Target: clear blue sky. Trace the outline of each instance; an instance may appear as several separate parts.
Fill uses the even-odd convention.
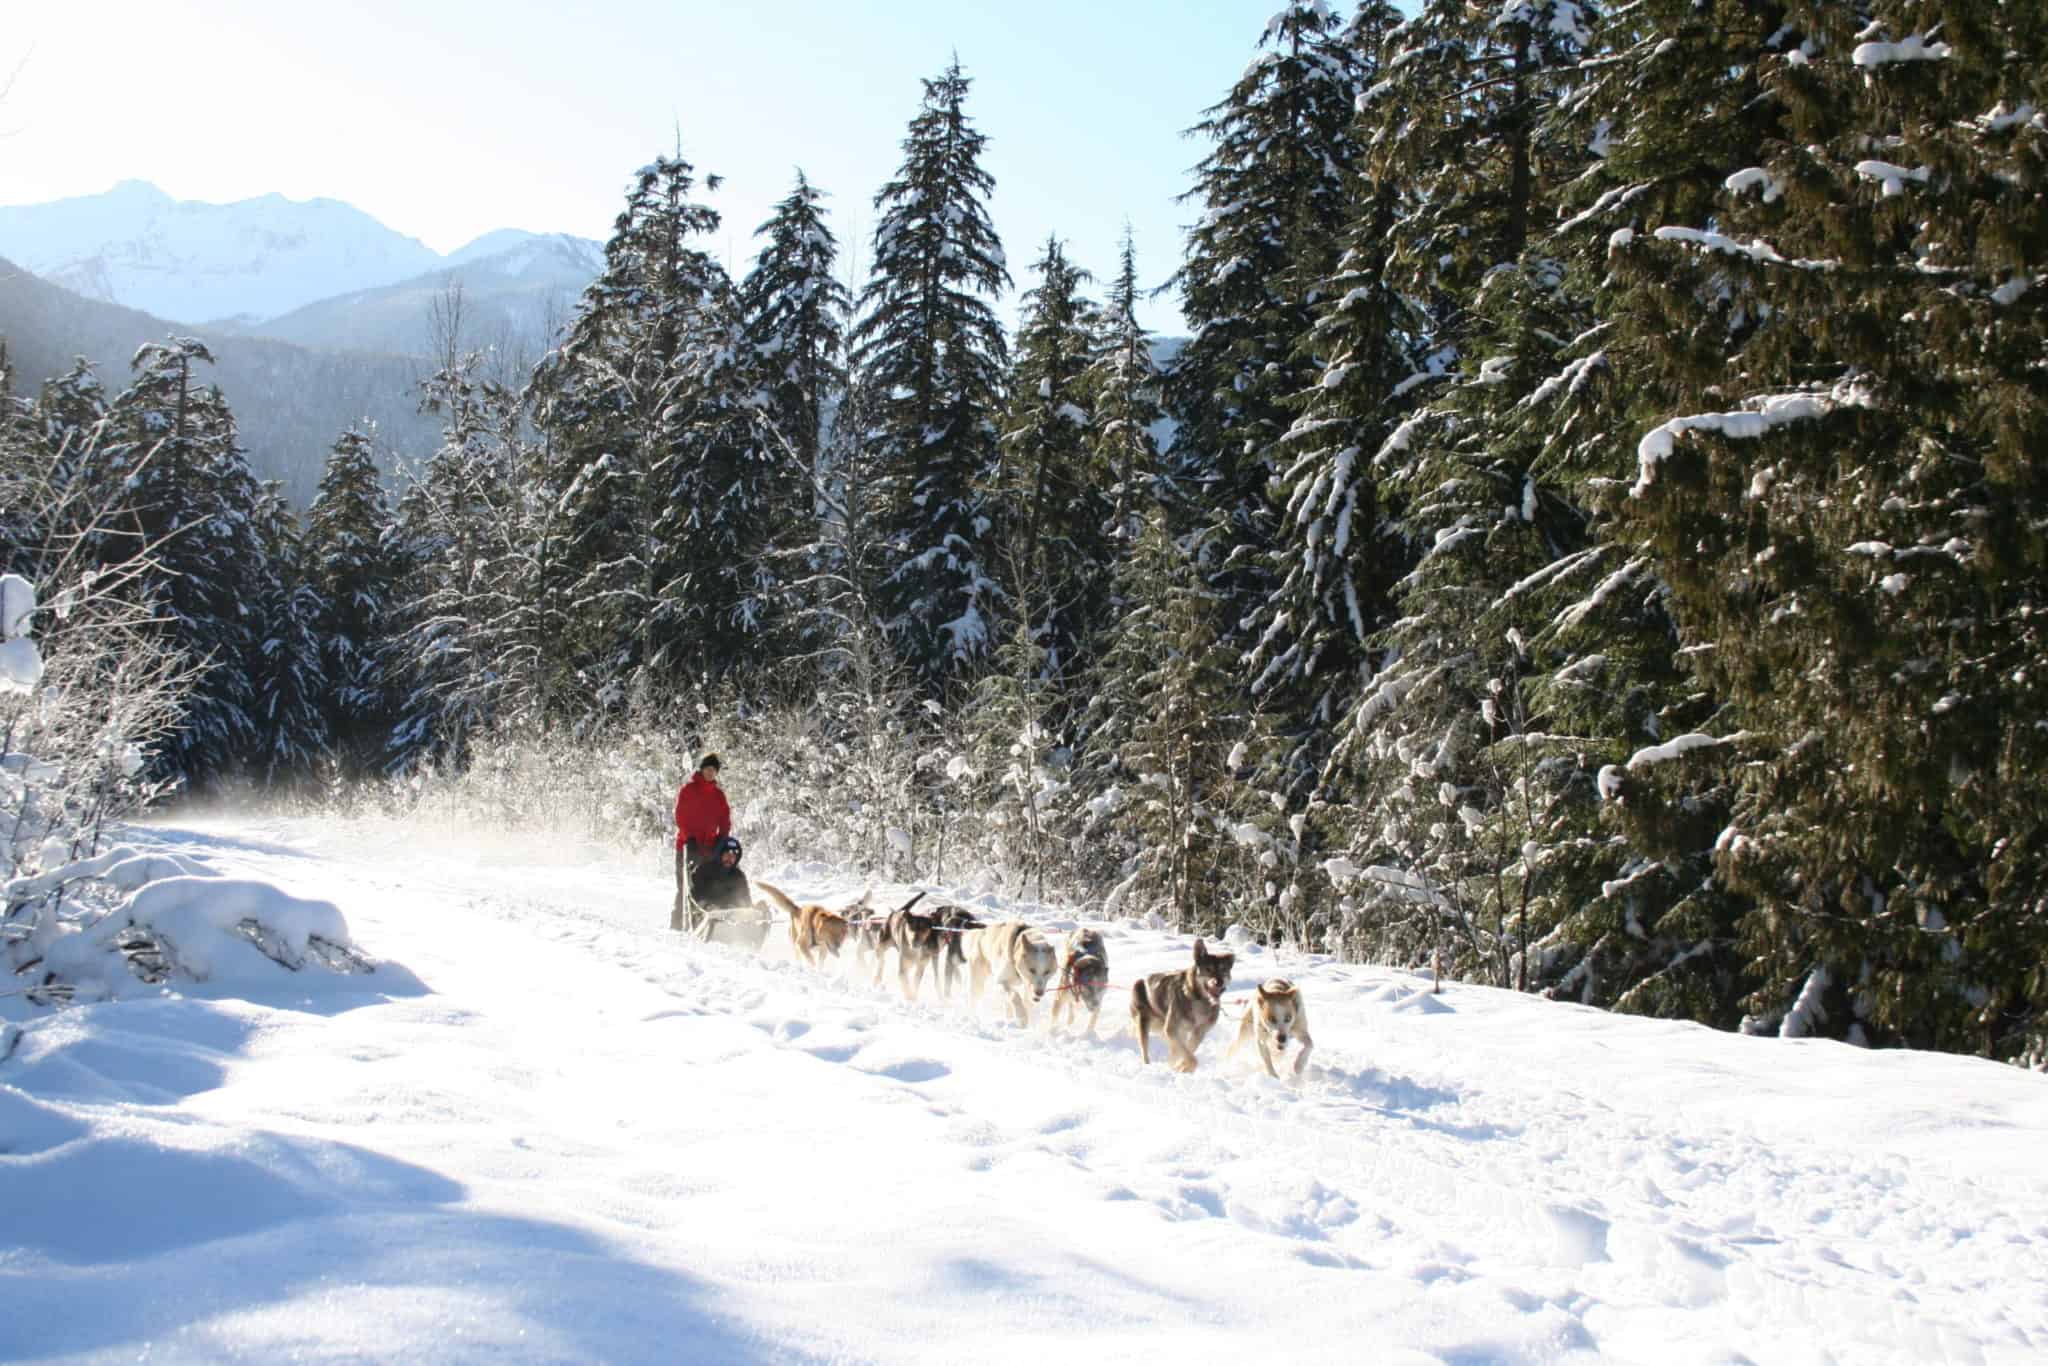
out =
[[[501,226],[605,238],[631,172],[679,141],[688,160],[727,179],[712,201],[726,216],[726,240],[714,245],[741,269],[752,254],[751,234],[800,166],[828,192],[842,245],[872,232],[872,192],[893,171],[922,87],[956,52],[974,83],[970,112],[990,141],[986,162],[999,186],[991,208],[1020,290],[1048,232],[1068,240],[1072,257],[1107,279],[1125,218],[1134,226],[1145,282],[1162,282],[1175,266],[1190,208],[1173,203],[1204,147],[1181,135],[1242,71],[1277,0],[996,0],[982,4],[789,0],[767,6],[691,0],[597,0],[580,10],[538,0],[367,0],[308,6],[286,0],[102,0],[89,4],[37,4],[0,27],[0,76],[15,71],[0,104],[0,203],[30,203],[105,190],[121,178],[147,179],[178,198],[223,202],[269,192],[342,199],[443,252]],[[1148,322],[1165,331],[1180,326],[1169,296],[1152,305]]]

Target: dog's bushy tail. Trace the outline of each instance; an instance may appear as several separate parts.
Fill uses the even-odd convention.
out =
[[[753,890],[763,894],[781,910],[794,919],[798,914],[798,907],[789,896],[771,884],[755,879],[751,884]]]
[[[1152,1012],[1145,978],[1140,977],[1131,987],[1131,1012],[1142,1060],[1149,1065],[1149,1029]]]

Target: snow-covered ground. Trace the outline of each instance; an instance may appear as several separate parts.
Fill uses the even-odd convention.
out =
[[[663,865],[509,839],[441,839],[368,827],[253,820],[145,831],[143,841],[341,908],[376,975],[284,974],[270,987],[84,1007],[31,1022],[0,1067],[0,1357],[11,1360],[704,1361],[1115,1361],[1830,1363],[2048,1361],[2048,1078],[1969,1059],[1761,1039],[1619,1017],[1380,970],[1240,950],[1232,1000],[1276,972],[1304,987],[1318,1051],[1301,1085],[1272,1082],[1212,1034],[1191,1077],[1140,1067],[1118,990],[1093,1041],[1023,1031],[961,1009],[793,965],[779,934],[761,959],[670,935]],[[1184,964],[1190,941],[1162,931],[1107,923],[1112,982]],[[756,868],[809,898],[849,902],[860,888],[824,868]],[[1014,908],[1058,928],[1062,913]]]

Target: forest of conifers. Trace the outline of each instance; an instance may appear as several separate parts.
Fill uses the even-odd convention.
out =
[[[1005,258],[965,72],[927,80],[895,177],[877,194],[865,284],[849,291],[822,193],[799,176],[737,279],[714,259],[717,177],[669,156],[632,174],[600,276],[531,378],[507,386],[453,327],[422,399],[443,426],[437,453],[388,484],[373,429],[341,432],[304,518],[252,478],[202,345],[174,338],[138,353],[132,375],[13,376],[0,430],[7,563],[51,601],[96,584],[170,660],[176,704],[152,722],[144,792],[200,794],[229,782],[300,791],[466,766],[520,744],[712,746],[746,749],[754,792],[841,790],[878,863],[954,841],[1055,893],[1213,933],[1232,922],[1283,944],[1715,1026],[1967,1051],[2042,1066],[2048,1038],[2048,9],[2036,4],[1505,0],[1331,9],[1308,0],[1247,37],[1248,68],[1192,126],[1197,148],[1179,259],[1152,264],[1134,242],[1093,276],[1055,238]],[[1168,277],[1192,335],[1161,369],[1136,313],[1147,276]],[[53,661],[80,627],[51,613],[39,632]],[[1012,285],[1027,290],[1014,332],[996,312]]]

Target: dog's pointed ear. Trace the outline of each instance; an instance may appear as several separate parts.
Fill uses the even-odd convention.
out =
[[[1206,957],[1207,953],[1204,939],[1198,936],[1194,943],[1193,951],[1195,958],[1200,959]]]

